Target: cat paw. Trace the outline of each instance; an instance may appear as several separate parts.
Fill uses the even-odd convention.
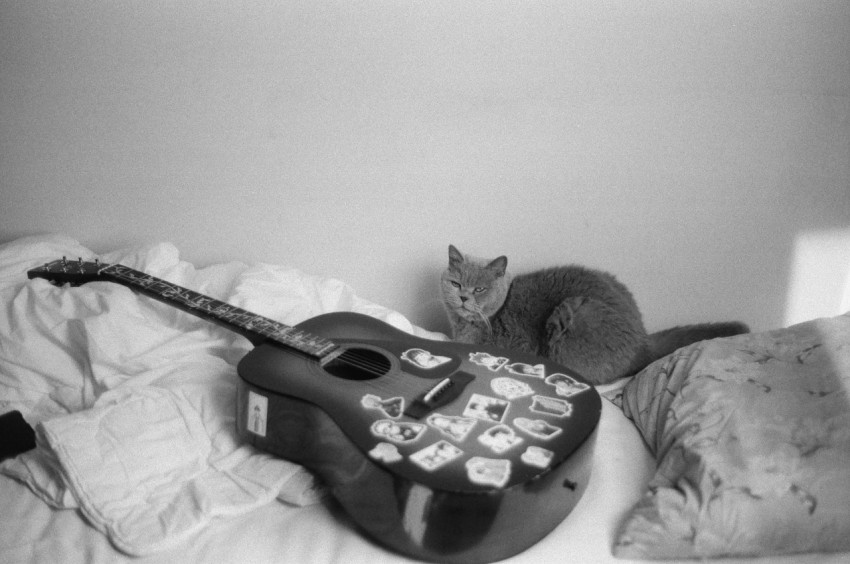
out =
[[[545,325],[545,330],[549,341],[557,340],[564,336],[569,330],[570,324],[562,316],[558,315],[557,316],[553,315],[548,318]]]
[[[557,341],[561,339],[570,332],[574,324],[576,313],[578,309],[584,301],[584,298],[578,297],[564,300],[557,306],[553,310],[545,324],[546,333],[550,342]]]

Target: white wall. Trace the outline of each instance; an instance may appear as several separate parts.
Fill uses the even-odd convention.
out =
[[[0,241],[44,231],[64,231],[97,250],[169,239],[197,264],[231,260],[283,263],[346,280],[363,296],[399,309],[421,325],[442,328],[435,284],[450,242],[476,255],[507,254],[515,271],[574,261],[613,271],[634,290],[650,328],[697,320],[741,318],[761,330],[784,322],[796,239],[803,233],[850,227],[850,3],[843,1],[590,1],[518,2],[412,1],[318,2],[13,1],[0,0]]]

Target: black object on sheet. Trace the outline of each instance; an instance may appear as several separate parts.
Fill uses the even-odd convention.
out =
[[[16,410],[0,415],[0,461],[13,457],[35,448],[35,434],[33,429],[24,419],[22,414]]]

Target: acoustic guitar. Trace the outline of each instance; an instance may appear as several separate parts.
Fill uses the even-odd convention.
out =
[[[595,389],[573,370],[533,355],[483,346],[417,338],[369,316],[349,312],[327,313],[291,327],[122,265],[60,259],[29,271],[27,276],[76,285],[96,280],[117,283],[225,327],[248,338],[255,347],[238,363],[237,432],[241,438],[259,449],[306,466],[327,484],[333,497],[361,530],[383,546],[421,560],[456,563],[492,562],[519,553],[543,538],[569,514],[586,490],[602,403]]]

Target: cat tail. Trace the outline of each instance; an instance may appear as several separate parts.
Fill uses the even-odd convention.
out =
[[[709,323],[679,326],[660,331],[649,335],[650,350],[651,360],[655,360],[669,354],[682,347],[704,340],[732,336],[750,332],[749,327],[743,322],[729,322]]]

